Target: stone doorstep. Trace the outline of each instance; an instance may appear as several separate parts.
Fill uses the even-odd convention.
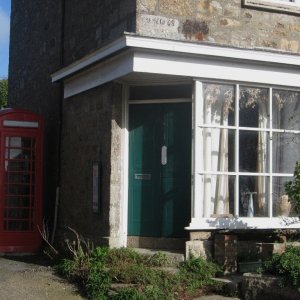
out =
[[[212,280],[218,283],[222,283],[223,284],[226,291],[230,294],[239,294],[240,287],[242,283],[243,277],[244,276],[239,274],[236,274],[232,275],[227,275],[222,277],[214,278]]]
[[[183,252],[181,251],[173,251],[154,249],[132,248],[132,249],[141,254],[153,256],[159,252],[160,253],[165,254],[170,261],[170,267],[176,267],[181,263],[185,261],[185,257]]]

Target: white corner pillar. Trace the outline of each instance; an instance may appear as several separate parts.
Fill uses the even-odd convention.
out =
[[[203,141],[202,128],[198,126],[203,123],[203,87],[202,82],[196,80],[194,81],[193,108],[193,122],[192,126],[193,130],[192,154],[193,159],[192,172],[193,179],[192,190],[192,218],[191,222],[190,227],[193,227],[200,222],[201,218],[203,218],[204,207],[203,202],[203,179],[199,173],[200,170],[203,170],[203,162],[201,153],[203,153]]]

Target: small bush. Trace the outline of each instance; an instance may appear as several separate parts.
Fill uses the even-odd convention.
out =
[[[295,210],[299,216],[300,214],[300,162],[296,162],[294,173],[294,177],[292,181],[290,181],[285,184],[285,188],[286,192],[289,197],[289,201],[293,201],[292,202],[295,206]]]
[[[213,284],[212,278],[220,271],[220,267],[214,263],[206,260],[200,257],[198,258],[192,258],[181,265],[180,272],[180,276],[183,281],[186,281],[186,284],[189,290],[193,291],[194,290],[200,288],[205,285],[209,285]]]
[[[92,251],[90,255],[89,264],[89,273],[87,278],[86,287],[87,292],[88,296],[92,299],[104,299],[109,289],[110,285],[110,278],[108,273],[104,269],[104,263],[106,258],[108,254],[108,248],[103,248],[98,247]]]
[[[69,259],[63,259],[56,267],[56,271],[60,274],[68,279],[71,279],[73,275],[74,263],[74,261]]]
[[[284,285],[291,285],[295,286],[299,288],[300,286],[300,247],[288,247],[286,251],[282,255],[274,254],[270,260],[265,262],[263,266],[263,271],[274,275],[278,275],[282,277],[282,281]]]

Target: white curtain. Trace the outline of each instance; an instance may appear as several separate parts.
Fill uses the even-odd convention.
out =
[[[228,129],[212,128],[214,129],[208,128],[204,130],[204,143],[205,171],[217,171],[224,172],[228,171]],[[206,199],[209,200],[209,207],[206,213],[207,217],[212,215],[229,214],[229,195],[228,176],[222,175],[217,176],[213,175],[207,175],[205,179],[204,188],[204,194]],[[228,112],[224,114],[222,102],[217,101],[206,101],[205,113],[205,120],[206,124],[217,125],[228,125]]]
[[[263,131],[259,131],[258,133],[257,166],[257,173],[265,173],[268,171],[267,168],[268,161],[267,160],[267,148],[268,142],[267,137],[267,132]],[[261,216],[267,216],[266,205],[267,201],[266,197],[267,193],[267,182],[265,176],[259,176],[257,179],[257,197],[258,201],[257,203],[258,207],[258,211],[256,215]],[[267,103],[263,101],[258,103],[259,111],[258,128],[263,129],[267,128],[268,124],[267,125],[268,120],[267,113]]]

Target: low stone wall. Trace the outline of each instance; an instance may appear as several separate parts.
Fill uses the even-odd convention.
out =
[[[247,236],[246,233],[231,233],[227,232],[225,233],[203,232],[190,232],[190,241],[186,242],[186,259],[189,259],[191,256],[196,257],[203,257],[207,259],[215,258],[213,259],[223,268],[224,274],[234,273],[238,271],[238,257],[243,255],[244,256],[250,255],[252,256],[257,255],[262,260],[267,260],[275,253],[280,254],[284,252],[288,243],[280,236],[275,236],[271,238],[266,235],[257,236],[255,240],[252,235]]]
[[[252,274],[244,274],[242,281],[241,280],[240,292],[242,299],[247,300],[254,300],[252,299],[261,300],[265,299],[280,300],[295,300],[300,299],[300,293],[295,288],[287,287],[280,287],[280,279],[277,277],[268,276],[259,274]]]

